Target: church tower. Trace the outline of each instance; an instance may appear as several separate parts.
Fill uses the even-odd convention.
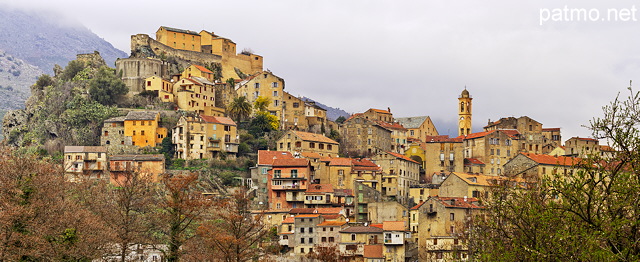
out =
[[[469,94],[465,87],[458,99],[459,101],[459,131],[458,136],[465,136],[470,134],[472,129],[472,99]]]

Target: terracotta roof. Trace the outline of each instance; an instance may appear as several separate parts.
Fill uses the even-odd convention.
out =
[[[281,224],[293,224],[295,222],[295,218],[293,216],[289,216],[281,222],[283,223]]]
[[[397,158],[412,162],[417,164],[421,164],[416,161],[404,155],[401,155],[401,154],[388,151],[387,153]]]
[[[398,123],[397,122],[391,123],[379,120],[373,120],[375,123],[382,127],[387,129],[391,129],[398,130],[407,131],[407,129],[405,127]]]
[[[363,171],[380,171],[383,169],[369,159],[352,159],[353,168],[351,169],[358,171],[358,170]]]
[[[420,127],[426,120],[430,118],[429,116],[417,116],[415,117],[404,117],[396,118],[394,119],[400,123],[400,124],[406,128],[411,129],[415,129]]]
[[[314,208],[293,208],[288,212],[291,214],[313,214],[315,210]]]
[[[351,120],[351,119],[363,116],[363,113],[357,113],[350,116],[350,117],[345,120],[345,122]]]
[[[342,221],[325,221],[321,223],[316,226],[322,227],[325,226],[341,226],[347,223],[348,222]]]
[[[383,224],[383,230],[388,231],[404,231],[406,230],[406,226],[404,221],[384,221]]]
[[[155,120],[157,115],[160,114],[156,111],[131,111],[126,115],[125,120]]]
[[[353,196],[353,192],[352,189],[334,189],[334,196]]]
[[[424,203],[426,202],[422,201],[420,203],[409,209],[411,210],[415,210],[419,209],[423,204],[424,206]]]
[[[64,149],[64,153],[81,153],[85,152],[87,153],[91,152],[91,153],[95,152],[100,153],[106,153],[107,149],[103,146],[65,146]]]
[[[367,111],[373,111],[378,113],[391,114],[390,112],[386,110],[378,109],[371,108]]]
[[[339,213],[343,211],[343,208],[318,208],[316,209],[317,213],[322,214],[341,214]]]
[[[483,137],[492,133],[497,132],[501,132],[505,134],[510,137],[515,138],[520,134],[517,130],[511,129],[500,129],[498,130],[494,130],[482,132],[474,133],[470,134],[465,137],[462,138],[467,139],[471,139]]]
[[[193,76],[189,79],[193,82],[196,82],[201,85],[205,85],[203,84],[210,85],[214,85],[216,84],[212,82],[205,78],[196,76]]]
[[[352,159],[350,158],[331,158],[329,165],[332,166],[352,166]]]
[[[322,157],[319,153],[313,152],[302,152],[300,153],[302,157],[308,158],[319,159]]]
[[[381,223],[371,223],[370,226],[372,227],[381,228],[381,229],[383,228],[383,224]]]
[[[384,258],[383,253],[383,245],[364,245],[363,253],[363,257],[365,258],[378,259]]]
[[[503,179],[503,177],[474,174],[462,173],[457,172],[453,172],[446,178],[448,179],[453,175],[457,176],[458,177],[468,184],[473,185],[485,186],[489,186],[493,183],[489,182],[495,180],[499,179]]]
[[[307,188],[306,193],[323,193],[328,192],[333,193],[333,186],[330,184],[309,184]]]
[[[272,166],[275,167],[304,167],[309,166],[309,160],[307,159],[302,158],[284,159],[278,158],[273,160],[273,162]]]
[[[345,230],[340,231],[340,233],[381,233],[383,232],[382,228],[373,227],[369,226],[350,226],[350,227],[343,229]]]
[[[142,154],[140,155],[113,155],[109,157],[110,162],[111,161],[124,161],[128,160],[135,161],[164,161],[166,157],[162,154]]]
[[[601,145],[600,148],[601,151],[610,152],[616,152],[616,150],[609,146],[603,145]]]
[[[462,142],[463,138],[461,137],[450,138],[449,135],[441,135],[437,136],[425,136],[425,138],[424,142],[429,143],[447,142],[449,143]]]
[[[322,214],[322,217],[326,220],[324,221],[330,220],[331,220],[331,221],[339,218],[343,216],[340,214]]]
[[[301,215],[296,215],[295,218],[313,218],[318,217],[321,215],[319,214],[299,214]]]
[[[592,141],[599,142],[599,140],[591,138],[585,138],[577,137],[573,137],[568,140],[575,139],[585,141]]]
[[[467,162],[471,164],[480,165],[484,165],[486,164],[481,161],[475,158],[465,158],[465,162]]]
[[[335,144],[339,144],[339,143],[323,135],[319,134],[312,133],[299,131],[290,131],[292,132],[301,139],[305,141],[312,141],[326,143]]]
[[[467,198],[465,202],[465,198],[461,197],[440,197],[436,196],[434,197],[430,197],[441,203],[446,207],[455,208],[479,209],[483,207],[473,203],[478,203],[478,199],[476,198]]]
[[[542,128],[542,131],[560,131],[560,128]]]
[[[213,72],[212,72],[206,68],[202,66],[198,65],[194,65],[194,67],[195,67],[199,70],[206,73],[209,73],[213,74]]]
[[[581,162],[581,159],[579,158],[560,156],[553,156],[541,154],[524,153],[520,153],[530,159],[540,164],[551,165],[568,166],[572,166],[577,164]]]
[[[258,150],[258,165],[272,165],[273,163],[274,158],[292,159],[294,158],[290,152],[284,151],[276,151],[262,150]]]
[[[232,126],[236,126],[236,124],[231,118],[219,116],[214,116],[200,115],[200,116],[205,122],[210,123],[215,123]]]

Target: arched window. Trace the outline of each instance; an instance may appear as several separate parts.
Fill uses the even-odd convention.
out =
[[[466,103],[462,102],[461,102],[460,106],[461,104],[460,111],[463,112],[464,112],[465,104]]]

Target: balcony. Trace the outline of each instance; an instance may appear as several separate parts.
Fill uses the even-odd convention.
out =
[[[271,188],[273,190],[295,190],[306,189],[306,185],[305,187],[301,187],[301,185],[272,185]]]
[[[384,244],[387,245],[403,245],[404,243],[404,242],[402,238],[397,238],[391,237],[393,238],[385,238],[384,240]]]

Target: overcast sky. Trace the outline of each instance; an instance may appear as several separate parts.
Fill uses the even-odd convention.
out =
[[[583,127],[595,116],[602,116],[602,108],[620,92],[626,96],[630,80],[640,80],[640,13],[631,1],[477,1],[400,1],[343,0],[303,1],[190,1],[191,6],[174,1],[158,0],[154,1],[18,0],[0,0],[13,6],[52,12],[69,24],[79,22],[121,50],[130,53],[130,35],[141,33],[153,35],[160,25],[199,31],[203,29],[231,39],[238,44],[238,50],[249,48],[264,57],[264,67],[286,80],[286,92],[309,97],[331,106],[341,108],[351,113],[362,112],[370,108],[391,109],[396,117],[428,115],[438,123],[457,123],[457,98],[466,85],[473,98],[473,131],[479,132],[488,121],[510,116],[528,116],[542,123],[544,127],[562,127],[564,140],[574,136],[588,137],[591,133]],[[455,125],[441,124],[438,128],[441,134],[455,134]]]

